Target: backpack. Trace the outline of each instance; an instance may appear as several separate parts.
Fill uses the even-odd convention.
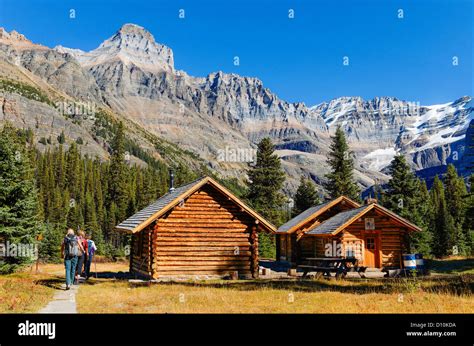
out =
[[[80,255],[80,252],[77,237],[75,236],[70,237],[66,236],[64,240],[65,258],[70,258],[75,257]]]
[[[94,241],[90,240],[87,240],[88,248],[88,253],[89,257],[92,257],[94,255],[96,248]]]

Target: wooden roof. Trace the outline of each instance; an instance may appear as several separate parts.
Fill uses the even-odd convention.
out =
[[[302,226],[311,220],[316,218],[332,207],[344,201],[350,205],[354,208],[361,206],[358,203],[352,200],[345,196],[340,196],[340,197],[322,204],[312,207],[306,210],[300,214],[290,220],[281,226],[276,232],[280,234],[287,233],[292,233],[298,230]]]
[[[374,203],[372,204],[366,205],[339,213],[330,218],[318,225],[308,230],[307,235],[320,235],[324,236],[329,235],[335,235],[360,218],[372,210],[375,210],[387,216],[396,220],[396,221],[412,231],[420,231],[422,229],[407,220],[378,204]]]
[[[133,215],[115,227],[116,230],[132,233],[138,232],[142,230],[154,221],[162,216],[181,202],[207,184],[213,187],[238,205],[268,231],[275,232],[276,227],[266,220],[260,215],[244,203],[227,189],[218,183],[213,179],[209,177],[202,177],[188,184],[178,187],[164,195],[156,201]]]

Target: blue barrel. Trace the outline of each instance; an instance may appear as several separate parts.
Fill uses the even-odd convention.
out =
[[[403,254],[403,260],[404,268],[408,270],[416,270],[416,258],[415,254]]]
[[[425,266],[424,267],[424,262],[423,255],[421,254],[415,254],[416,262],[416,266],[418,270],[423,271]]]

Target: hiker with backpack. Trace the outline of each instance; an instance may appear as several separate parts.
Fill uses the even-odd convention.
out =
[[[78,239],[75,235],[73,229],[69,228],[65,237],[61,245],[61,255],[64,260],[66,275],[66,290],[69,290],[71,286],[74,282],[79,253],[84,251],[83,245],[79,243]]]
[[[91,265],[94,255],[97,250],[97,248],[94,241],[91,239],[91,235],[89,233],[86,237],[87,240],[88,254],[85,266],[85,276],[87,280],[90,276],[90,269]]]
[[[79,278],[82,276],[83,272],[83,268],[85,263],[87,259],[88,251],[88,247],[87,240],[85,237],[85,232],[81,230],[78,233],[78,241],[80,245],[81,243],[81,249],[82,249],[78,257],[78,261],[76,269],[76,281],[79,282]]]

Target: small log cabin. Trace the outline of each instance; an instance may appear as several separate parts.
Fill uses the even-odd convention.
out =
[[[246,205],[224,187],[208,176],[174,189],[172,185],[169,192],[150,205],[135,214],[117,226],[117,230],[132,233],[130,264],[130,272],[149,278],[176,276],[215,275],[219,276],[234,275],[237,271],[239,277],[258,277],[258,233],[261,231],[274,233],[276,228],[262,217]]]
[[[408,232],[421,231],[420,228],[373,201],[365,205],[360,205],[346,197],[342,196],[329,202],[310,208],[283,225],[276,231],[277,245],[277,258],[281,261],[287,261],[293,265],[301,264],[306,258],[315,257],[356,257],[362,266],[378,268],[402,268],[402,254],[408,250]]]

